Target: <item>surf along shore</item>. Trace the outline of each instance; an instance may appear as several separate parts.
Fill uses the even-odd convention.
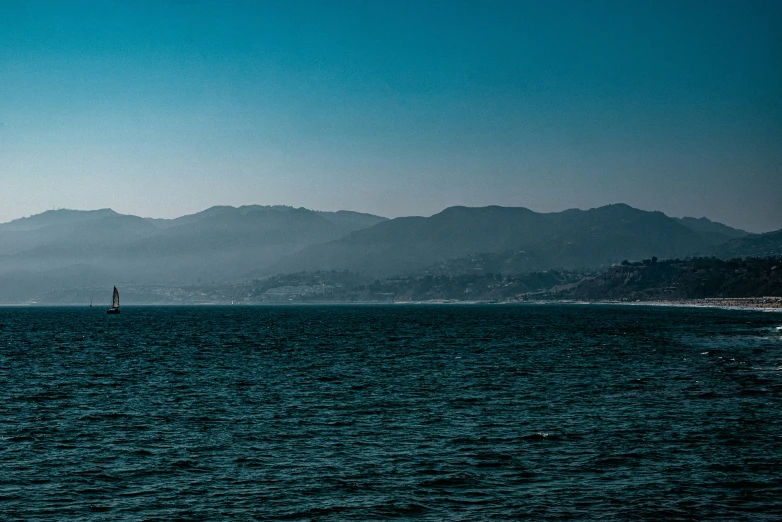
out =
[[[745,308],[761,310],[782,312],[782,297],[769,296],[767,297],[739,298],[714,298],[692,299],[646,300],[642,301],[618,300],[560,300],[562,301],[552,300],[531,301],[529,302],[552,303],[595,304],[612,304],[646,306],[676,306],[699,307],[728,308]]]

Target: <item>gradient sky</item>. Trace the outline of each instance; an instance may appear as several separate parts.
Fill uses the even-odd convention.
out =
[[[85,209],[109,207],[123,213],[169,218],[220,204],[284,204],[324,210],[351,209],[389,216],[430,215],[454,204],[523,206],[539,211],[587,208],[618,202],[675,216],[704,216],[756,232],[782,228],[782,1],[486,1],[338,1],[74,1],[60,2],[0,2],[0,222],[58,207]]]

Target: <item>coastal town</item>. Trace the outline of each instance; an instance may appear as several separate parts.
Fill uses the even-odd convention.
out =
[[[392,304],[419,303],[438,304],[461,303],[509,304],[518,303],[589,303],[672,306],[686,306],[782,310],[782,258],[753,258],[726,261],[710,258],[659,261],[655,259],[645,262],[621,264],[601,271],[563,271],[553,270],[511,275],[487,273],[418,274],[372,279],[351,271],[322,271],[293,273],[233,282],[216,282],[187,285],[146,285],[130,284],[122,286],[125,304],[185,305],[256,305],[269,304],[386,303]],[[82,305],[108,298],[105,290],[97,286],[53,291],[28,304]]]

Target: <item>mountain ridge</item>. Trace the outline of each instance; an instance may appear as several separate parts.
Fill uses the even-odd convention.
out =
[[[196,282],[200,279],[217,279],[236,278],[249,271],[268,264],[309,244],[335,239],[355,230],[383,221],[383,217],[349,211],[337,212],[319,212],[301,208],[256,205],[240,207],[219,206],[171,220],[150,219],[116,213],[112,210],[84,211],[67,210],[51,211],[0,225],[0,276],[16,271],[25,273],[46,272],[72,265],[91,265],[108,271],[118,281],[147,281],[157,283],[173,283]]]
[[[538,213],[523,207],[450,207],[430,217],[408,217],[392,219],[325,244],[313,245],[287,257],[271,267],[268,272],[311,270],[353,270],[380,277],[400,273],[410,273],[436,263],[476,254],[515,251],[527,261],[515,263],[519,271],[531,271],[549,268],[577,269],[617,263],[626,257],[681,256],[728,241],[732,236],[714,232],[702,233],[658,211],[643,211],[624,204],[615,204],[586,210],[574,209],[549,213]]]
[[[8,302],[2,288],[13,288],[14,301],[34,298],[42,286],[68,288],[93,283],[185,285],[211,281],[235,281],[297,271],[347,270],[378,277],[401,274],[459,272],[525,273],[553,269],[584,269],[609,266],[625,259],[677,257],[705,252],[767,251],[767,243],[776,241],[776,234],[753,235],[704,218],[671,218],[660,212],[643,211],[622,203],[584,210],[572,209],[542,214],[523,207],[488,206],[484,207],[453,206],[428,217],[412,216],[392,219],[351,211],[315,211],[300,207],[248,205],[239,207],[217,206],[173,219],[144,218],[108,210],[53,210],[0,225],[0,302]]]

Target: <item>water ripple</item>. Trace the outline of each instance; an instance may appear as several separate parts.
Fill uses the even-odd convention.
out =
[[[605,518],[610,519],[691,519],[772,520],[782,518],[782,416],[782,357],[769,313],[674,308],[552,306],[314,306],[310,307],[256,307],[127,308],[120,317],[82,308],[0,308],[0,517],[4,519],[67,520],[150,519],[329,520],[408,519],[433,520]]]

